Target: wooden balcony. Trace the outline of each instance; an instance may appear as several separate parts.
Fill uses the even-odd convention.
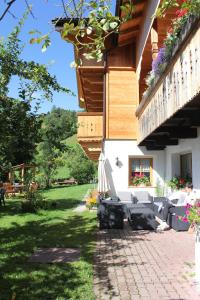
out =
[[[139,145],[144,145],[151,150],[161,150],[167,145],[173,145],[177,144],[179,138],[194,138],[197,134],[195,127],[200,126],[200,121],[199,117],[200,113],[200,36],[200,22],[196,20],[195,22],[188,24],[183,33],[182,39],[174,50],[174,54],[172,59],[161,76],[145,98],[143,98],[136,112],[139,122],[138,141]]]
[[[78,117],[78,133],[77,135],[78,141],[82,147],[88,157],[93,160],[98,160],[102,148],[103,130],[103,114],[98,112],[91,113],[87,112],[77,113]]]

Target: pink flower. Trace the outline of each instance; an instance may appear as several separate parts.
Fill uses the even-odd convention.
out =
[[[189,209],[193,206],[191,204],[187,203],[186,205],[186,209]]]
[[[180,217],[176,215],[176,219],[178,220],[179,218]]]
[[[188,218],[187,217],[183,217],[182,220],[185,224],[186,223],[188,222]]]
[[[186,210],[186,215],[189,215],[190,214],[189,210]]]

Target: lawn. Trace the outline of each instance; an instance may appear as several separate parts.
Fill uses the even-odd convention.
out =
[[[67,162],[68,158],[65,151],[65,153],[62,156],[62,160],[64,163],[64,165],[60,167],[57,168],[57,172],[56,173],[53,177],[55,179],[65,179],[70,177],[70,172],[68,167],[67,166]],[[74,146],[78,143],[77,140],[77,136],[75,135],[72,136],[63,141],[66,146]]]
[[[44,211],[43,209],[36,214],[28,213],[22,214],[20,210],[20,199],[14,199],[7,200],[5,208],[0,207],[0,217],[1,221],[0,234],[0,299],[3,300],[11,299],[13,294],[13,300],[55,300],[84,299],[91,300],[95,298],[92,289],[92,260],[96,237],[96,214],[91,212],[77,213],[72,210],[77,206],[83,196],[91,185],[80,185],[82,186],[64,187],[53,188],[43,193],[49,200],[57,202],[57,207]],[[28,260],[33,251],[41,247],[68,247],[79,248],[81,251],[81,258],[78,262],[63,264],[43,264],[29,263]]]

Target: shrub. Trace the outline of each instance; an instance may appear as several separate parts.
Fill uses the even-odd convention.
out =
[[[49,205],[48,203],[38,191],[27,191],[25,195],[25,200],[22,202],[21,207],[22,211],[25,212],[36,212],[40,209],[46,209],[50,206]]]
[[[72,150],[71,148],[71,153],[69,158],[68,161],[68,165],[70,172],[70,176],[74,178],[78,183],[79,184],[89,183],[94,178],[96,171],[96,166],[94,162],[88,159],[85,155],[83,151],[79,145],[76,145]]]

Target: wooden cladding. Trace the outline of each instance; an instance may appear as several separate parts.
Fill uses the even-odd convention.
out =
[[[135,59],[136,53],[135,55],[136,49],[135,43],[130,45],[127,45],[122,47],[118,47],[111,50],[109,53],[107,57],[107,66],[110,67],[134,67],[135,69]]]
[[[100,66],[81,66],[77,68],[77,80],[78,84],[79,100],[80,107],[85,108],[87,111],[92,112],[102,112],[103,110],[103,79],[105,71],[104,67]]]
[[[199,75],[200,65],[200,29],[199,24],[195,24],[196,26],[190,34],[186,41],[180,47],[176,55],[149,95],[147,99],[144,98],[136,112],[139,117],[139,137],[138,142],[141,142],[161,125],[195,97],[200,91],[200,79]]]
[[[98,160],[102,148],[103,130],[103,118],[102,113],[96,112],[94,113],[90,112],[82,112],[84,113],[79,113],[77,114],[78,118],[78,133],[77,135],[78,141],[82,147],[88,157],[93,160]]]
[[[138,83],[135,72],[132,70],[116,70],[110,69],[106,76],[106,139],[136,139],[137,125],[137,120],[135,114],[138,98]]]
[[[102,139],[103,135],[103,118],[102,113],[78,113],[78,132],[77,137],[78,135],[78,140],[87,139]]]

